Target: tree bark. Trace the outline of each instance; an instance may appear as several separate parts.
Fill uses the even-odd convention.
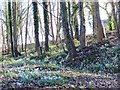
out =
[[[17,47],[17,23],[16,10],[16,2],[12,2],[13,14],[13,35],[14,39],[13,37],[14,43],[13,42],[14,45],[14,49],[13,47],[14,53],[14,57],[20,56],[22,55],[18,52]]]
[[[51,31],[53,44],[55,44],[55,40],[53,28],[53,20],[52,22],[53,18],[52,15],[51,2],[49,0],[49,4],[50,16],[50,24],[51,28],[50,26]]]
[[[120,0],[118,2],[118,22],[119,34],[120,36]]]
[[[93,26],[93,36],[96,36],[96,27],[95,14],[95,8],[93,3],[92,3],[91,7],[92,11],[91,9],[92,13],[92,14],[93,24],[92,22]]]
[[[7,47],[7,51],[9,54],[10,48],[10,36],[9,25],[9,21],[7,8],[7,3],[5,1],[5,12],[6,24],[6,37]]]
[[[13,37],[12,28],[12,21],[11,8],[11,2],[9,0],[8,5],[8,12],[9,24],[10,33],[10,37],[11,49],[11,55],[14,56],[13,45],[13,39],[12,35]]]
[[[26,46],[27,48],[27,38],[28,32],[27,34],[28,30],[28,17],[29,13],[29,9],[28,7],[27,11],[26,23],[25,34],[25,53],[27,56]],[[29,0],[28,2],[28,6],[29,6]]]
[[[119,28],[117,22],[117,18],[115,12],[115,6],[113,0],[111,1],[112,11],[114,22],[116,32],[117,30],[117,35],[115,35],[119,38],[120,37],[119,34]]]
[[[77,12],[75,12],[75,15],[73,17],[73,25],[75,33],[75,37],[78,41],[79,39],[79,30],[78,25]],[[73,3],[72,8],[73,12],[76,10],[74,9],[76,5],[75,1],[73,0]]]
[[[39,55],[39,52],[40,50],[42,54],[42,51],[40,49],[39,35],[39,29],[38,16],[38,9],[37,2],[32,2],[33,8],[33,13],[34,23],[34,27],[35,31],[34,29],[35,37],[35,49]]]
[[[79,39],[81,47],[85,47],[86,45],[86,40],[85,42],[86,37],[85,33],[86,33],[85,25],[85,21],[83,7],[83,2],[79,2],[79,9],[80,23],[80,38]]]
[[[44,11],[43,9],[44,13],[43,11],[44,15],[44,21],[45,33],[45,51],[49,51],[48,39],[49,31],[48,18],[48,10],[47,12],[48,8],[47,2],[44,1],[43,3],[43,7]]]
[[[1,22],[1,26],[2,36],[2,55],[5,55],[6,54],[6,50],[5,41],[5,36],[3,28],[3,22]]]
[[[60,19],[58,18],[60,15],[60,4],[61,3],[57,2],[57,15],[56,28],[57,29],[56,36],[56,42],[60,41],[60,32],[61,26]]]
[[[64,2],[60,2],[60,7],[61,13],[62,23],[63,29],[65,40],[66,45],[70,58],[73,59],[75,58],[77,54],[75,46],[73,41],[70,35],[69,30],[67,16],[67,12],[66,3]]]
[[[97,39],[97,42],[102,42],[104,37],[103,27],[101,22],[99,9],[99,5],[98,1],[96,2],[94,2],[95,8],[95,19],[97,27],[96,29],[97,31],[96,30],[97,34],[96,32]]]
[[[71,5],[69,1],[68,3],[68,23],[70,31],[71,38],[74,39],[73,32],[73,30],[71,20],[71,9],[70,11]]]

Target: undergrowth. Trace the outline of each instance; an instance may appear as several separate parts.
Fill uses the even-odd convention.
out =
[[[61,76],[61,72],[55,73],[54,74],[54,70],[56,72],[60,70],[62,71],[63,67],[65,69],[69,68],[76,71],[70,71],[72,72],[87,72],[101,74],[105,73],[108,74],[118,73],[119,71],[118,67],[118,63],[120,59],[120,45],[118,45],[110,47],[109,46],[108,44],[104,44],[99,47],[95,46],[97,50],[96,56],[92,57],[86,56],[86,58],[83,58],[79,60],[79,58],[78,57],[78,61],[74,63],[74,64],[72,67],[73,61],[70,66],[65,67],[67,66],[65,65],[72,61],[68,61],[67,59],[68,55],[65,53],[60,44],[58,47],[54,46],[52,46],[51,45],[50,50],[45,57],[33,58],[34,54],[31,54],[32,56],[16,59],[4,56],[0,56],[0,65],[2,66],[0,69],[1,70],[4,77],[17,78],[19,82],[27,84],[33,83],[36,85],[40,86],[40,85],[44,86],[45,85],[49,86],[54,85],[60,85],[64,84],[68,82],[68,79],[65,77]],[[81,53],[82,51],[82,50],[78,52]],[[77,44],[79,44],[78,42]],[[94,55],[93,53],[92,55]],[[68,63],[65,63],[66,62]]]

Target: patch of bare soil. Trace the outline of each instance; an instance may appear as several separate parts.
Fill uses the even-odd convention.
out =
[[[75,78],[74,77],[75,83],[71,82],[72,83],[75,85],[77,86],[75,87],[82,88],[91,88],[98,89],[102,88],[107,89],[116,89],[120,88],[120,85],[118,85],[118,82],[116,77],[114,76],[110,78],[106,78],[101,76],[96,77],[90,76],[79,76]]]

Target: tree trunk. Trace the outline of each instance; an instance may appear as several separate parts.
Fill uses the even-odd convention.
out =
[[[23,33],[22,28],[23,30],[22,26],[23,28],[23,23],[21,22],[22,20],[22,14],[21,16],[22,10],[22,2],[19,2],[18,0],[17,9],[17,17],[18,17],[17,21],[19,24],[18,23],[18,28],[20,32],[20,38],[21,44],[20,42],[21,47],[22,48],[20,48],[23,53]]]
[[[68,3],[68,26],[69,24],[71,38],[74,39],[72,26],[71,21],[71,12],[70,7],[71,9],[70,0]]]
[[[5,37],[3,27],[3,22],[1,22],[1,26],[2,36],[2,55],[5,55],[6,54],[6,50],[5,41]]]
[[[29,8],[28,8],[27,11],[26,23],[25,36],[25,53],[27,56],[26,46],[27,48],[27,36],[28,32],[27,34],[28,30],[27,31],[28,27],[28,18],[29,12]],[[29,7],[29,1],[28,2],[28,7]]]
[[[9,26],[9,22],[7,21],[9,21],[7,8],[7,3],[5,1],[5,12],[6,24],[6,38],[7,46],[7,50],[8,54],[10,50],[10,35]]]
[[[92,17],[93,21],[92,19],[93,23],[92,22],[93,25],[93,36],[96,36],[96,28],[95,15],[95,8],[93,2],[91,6],[92,10]]]
[[[21,25],[20,29],[21,41],[21,49],[23,52],[23,34],[22,27]]]
[[[57,29],[56,36],[56,42],[60,41],[59,36],[60,38],[60,33],[61,25],[59,17],[60,15],[60,4],[61,3],[57,2],[57,15],[56,28]]]
[[[44,11],[43,9],[44,13],[43,11],[44,15],[44,21],[45,33],[45,51],[49,51],[48,38],[49,32],[48,19],[48,10],[47,12],[48,8],[47,2],[44,1],[43,3],[43,7]]]
[[[117,18],[118,22],[119,34],[120,36],[120,0],[118,2],[118,20]]]
[[[13,37],[14,43],[13,42],[14,46],[14,49],[13,47],[14,53],[14,57],[16,57],[20,55],[22,55],[18,52],[17,47],[17,23],[16,10],[16,2],[12,2],[13,14],[13,35],[14,39]]]
[[[99,5],[98,1],[96,2],[94,2],[95,8],[95,21],[97,26],[96,31],[97,29],[96,33],[97,32],[96,34],[97,38],[97,42],[102,42],[104,37],[103,27],[101,22],[99,9]]]
[[[75,37],[78,41],[79,39],[79,32],[78,25],[77,12],[75,12],[75,15],[73,17],[73,25],[75,33]],[[73,6],[72,4],[73,9],[72,7],[73,12],[76,10],[74,9],[76,5],[76,4],[73,0]]]
[[[51,20],[53,20],[51,7],[51,2],[49,0],[49,4],[50,16],[50,24],[51,28],[50,26],[51,31],[53,44],[55,44],[55,41],[53,28],[53,21]]]
[[[39,51],[41,51],[42,54],[42,52],[40,48],[39,35],[39,29],[38,16],[38,9],[37,2],[32,2],[33,8],[33,15],[34,21],[34,25],[35,31],[34,29],[35,37],[35,49],[39,55]]]
[[[69,30],[68,22],[67,17],[67,12],[66,3],[64,2],[60,2],[60,6],[62,21],[63,31],[64,33],[65,41],[68,52],[71,59],[75,58],[77,54],[74,43],[70,35]]]
[[[117,18],[115,12],[115,8],[113,0],[111,1],[112,11],[114,22],[116,32],[117,30],[117,35],[115,36],[119,37],[119,28],[117,22]]]
[[[13,36],[12,29],[12,22],[11,9],[11,2],[9,0],[8,5],[8,12],[9,24],[10,33],[10,37],[11,49],[11,55],[14,56],[13,45],[13,39],[12,34]]]
[[[85,47],[86,45],[86,40],[85,42],[86,34],[85,36],[86,31],[85,26],[85,21],[83,7],[83,2],[79,2],[79,8],[80,22],[80,39],[79,37],[81,47]]]
[[[95,25],[96,27],[95,21],[95,17],[93,13],[93,36],[96,36],[96,30]]]

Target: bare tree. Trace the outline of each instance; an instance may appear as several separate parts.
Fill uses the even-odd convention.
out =
[[[60,30],[61,26],[60,19],[58,17],[55,24],[56,24],[57,33],[56,31],[56,42],[59,40],[60,36]],[[61,16],[60,15],[60,4],[61,3],[57,2],[57,17]]]
[[[8,20],[9,22],[8,15],[8,11],[7,10],[8,6],[6,1],[5,4],[5,18],[6,24],[5,22],[6,28],[6,37],[7,49],[8,54],[10,50],[10,35],[9,24]]]
[[[118,11],[117,15],[118,19],[117,18],[118,22],[117,20],[119,29],[119,36],[120,34],[120,0],[118,1],[118,5],[117,9],[118,7],[117,11]]]
[[[73,30],[71,20],[71,4],[69,0],[68,2],[68,23],[70,31],[71,38],[74,39],[73,32]]]
[[[72,59],[76,57],[77,53],[75,47],[75,46],[69,32],[68,22],[67,17],[67,13],[66,2],[60,2],[60,7],[61,13],[62,23],[63,29],[65,40],[66,45],[70,58],[72,58]]]
[[[12,28],[12,20],[11,7],[11,2],[9,0],[8,5],[8,13],[9,25],[10,33],[10,37],[11,49],[11,55],[14,56],[13,45],[13,39],[12,35],[13,37]]]
[[[54,45],[55,41],[54,43],[55,40],[53,28],[53,23],[52,19],[53,21],[52,11],[52,7],[51,6],[52,2],[49,1],[49,6],[50,16],[49,20],[50,18],[50,29],[52,36],[51,34],[53,43]]]
[[[45,51],[49,51],[48,39],[49,31],[48,18],[48,8],[47,1],[43,1],[43,7],[44,17],[44,21],[45,33]]]
[[[18,52],[17,47],[17,22],[16,11],[16,7],[17,9],[16,4],[18,2],[12,2],[12,8],[13,12],[12,10],[13,14],[13,35],[14,39],[13,37],[14,44],[13,42],[14,48],[13,47],[14,52],[14,57],[16,57],[20,55],[22,55]]]
[[[20,30],[21,42],[21,49],[23,52],[23,31],[22,28],[23,30],[22,26],[23,28],[23,23],[21,22],[20,26]],[[22,10],[22,4],[21,2],[20,10],[20,14],[21,14]],[[20,15],[20,20],[22,19],[22,15]]]
[[[114,21],[115,29],[117,32],[117,37],[119,38],[120,37],[119,33],[119,29],[117,21],[117,18],[115,12],[115,6],[113,0],[111,2],[112,9],[112,13]]]
[[[87,46],[86,45],[86,41],[85,40],[86,34],[85,36],[86,31],[85,26],[85,21],[83,7],[83,2],[79,2],[79,9],[80,23],[80,39],[79,37],[81,47]]]
[[[97,42],[102,42],[104,37],[103,27],[101,22],[99,8],[99,4],[97,0],[95,3],[94,1],[94,5],[95,9],[94,7],[95,11],[95,21],[97,26],[96,31],[97,29],[96,37],[97,35]]]
[[[28,30],[27,31],[28,27],[28,17],[29,13],[29,9],[28,7],[27,11],[26,23],[25,36],[25,53],[27,54],[26,48],[27,44],[27,36],[28,32],[27,34]],[[29,6],[29,0],[28,2],[28,6]]]
[[[36,2],[32,2],[33,8],[33,15],[34,21],[34,25],[35,31],[34,29],[35,37],[35,49],[38,53],[38,55],[40,50],[42,54],[42,51],[40,47],[39,36],[39,29],[38,16],[38,11],[37,0]]]
[[[78,22],[77,13],[76,11],[73,17],[73,28],[75,33],[75,37],[78,41],[79,39],[79,33]],[[73,13],[76,9],[76,5],[77,6],[76,2],[73,0],[72,7],[72,8]]]

